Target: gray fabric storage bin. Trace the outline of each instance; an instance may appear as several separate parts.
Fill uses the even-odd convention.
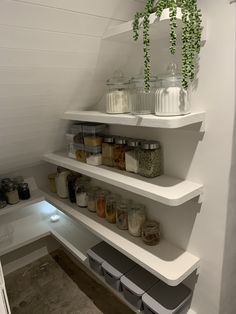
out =
[[[106,259],[102,265],[102,267],[104,274],[105,279],[108,284],[118,291],[121,291],[121,287],[120,278],[125,274],[134,268],[137,264],[135,263],[124,255],[117,251],[117,250],[113,249],[113,251],[111,255]]]
[[[144,306],[144,314],[174,314],[181,313],[183,309],[187,308],[189,302],[191,298],[192,293],[190,289],[185,286],[186,285],[181,284],[175,287],[169,286],[164,283],[160,281],[154,286],[146,293],[144,294],[142,298]]]
[[[139,310],[143,309],[142,302],[142,295],[156,284],[160,280],[143,268],[139,266],[137,266],[129,272],[123,276],[121,278],[121,282],[124,295],[125,299],[129,302]]]

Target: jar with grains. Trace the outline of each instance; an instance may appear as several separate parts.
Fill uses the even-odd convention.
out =
[[[0,209],[2,209],[7,206],[7,196],[6,198],[5,194],[3,190],[0,190]]]
[[[144,243],[148,245],[153,246],[159,243],[160,239],[160,226],[159,222],[153,221],[147,221],[143,224],[142,229],[142,239]]]
[[[138,173],[138,156],[140,140],[132,139],[127,141],[127,149],[125,153],[125,159],[126,171],[134,173]]]
[[[75,193],[76,185],[76,181],[81,175],[77,173],[70,173],[67,178],[68,189],[68,193],[69,199],[72,203],[76,203],[76,197]]]
[[[102,135],[106,130],[107,126],[104,124],[100,124],[91,123],[83,125],[83,129],[84,143],[86,146],[101,146],[102,144]]]
[[[88,210],[91,212],[96,212],[96,198],[97,194],[99,191],[100,190],[99,187],[93,186],[95,187],[91,187],[88,191]]]
[[[115,144],[113,148],[114,168],[115,167],[121,170],[125,170],[125,154],[127,146],[127,142],[126,138],[118,137],[116,138],[115,139]]]
[[[122,200],[117,204],[116,217],[116,225],[119,229],[124,230],[128,230],[128,213],[130,209],[131,205],[132,202],[129,200]]]
[[[145,177],[151,178],[159,176],[162,174],[162,155],[160,143],[155,141],[143,141],[140,146],[138,160],[139,158],[138,173],[141,175]]]
[[[116,222],[116,214],[117,204],[120,197],[121,196],[114,194],[110,194],[112,195],[108,195],[106,199],[106,205],[105,210],[106,220],[110,223],[115,224]]]
[[[68,191],[67,178],[70,173],[70,171],[64,168],[60,167],[58,167],[57,170],[56,185],[57,195],[61,198],[68,198]]]
[[[21,182],[18,186],[18,189],[19,197],[21,200],[25,200],[30,199],[31,195],[30,194],[30,190],[28,184],[29,183],[24,182],[22,184]]]
[[[113,167],[114,163],[113,158],[113,153],[114,141],[114,137],[112,136],[107,136],[103,138],[102,149],[102,163],[103,165]]]
[[[98,192],[96,196],[96,212],[99,217],[104,218],[106,217],[106,211],[105,213],[106,207],[106,199],[109,194],[109,192],[105,190],[102,190]]]
[[[87,178],[81,177],[83,178],[78,178],[76,182],[76,203],[79,207],[83,208],[87,208],[88,206],[88,200],[89,182],[90,180]]]
[[[8,182],[8,184],[4,186],[5,192],[5,194],[7,198],[8,204],[12,205],[16,204],[20,201],[19,196],[18,190],[16,185],[11,181],[12,182]]]
[[[146,219],[145,208],[145,206],[140,204],[132,204],[131,209],[128,214],[128,229],[130,234],[134,236],[139,237],[141,236],[142,227]]]
[[[56,181],[57,173],[52,173],[48,175],[49,188],[50,192],[55,193],[57,193],[56,185]]]

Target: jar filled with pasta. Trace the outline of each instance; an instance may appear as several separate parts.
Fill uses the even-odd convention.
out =
[[[127,142],[126,138],[121,137],[117,137],[116,139],[115,137],[115,143],[113,151],[114,165],[117,169],[124,170],[125,170],[125,154],[127,146]]]
[[[103,165],[113,167],[114,163],[113,157],[114,139],[114,137],[112,136],[107,136],[103,138],[102,149],[102,163]]]

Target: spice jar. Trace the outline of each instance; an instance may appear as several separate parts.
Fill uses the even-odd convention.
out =
[[[125,170],[125,159],[126,145],[127,141],[126,138],[118,137],[116,138],[115,139],[115,144],[113,149],[114,167],[115,167],[121,170]]]
[[[108,196],[109,192],[104,190],[102,190],[98,192],[96,196],[96,212],[99,217],[104,218],[106,217],[106,211],[105,213],[106,207],[106,197]]]
[[[140,76],[135,77],[130,80],[131,90],[131,110],[132,114],[138,115],[142,115],[154,113],[155,97],[157,78],[158,77],[151,77],[149,82],[150,86],[150,91],[146,92],[145,88],[145,84],[143,75],[138,75]]]
[[[145,244],[152,246],[158,244],[160,240],[160,225],[158,222],[154,221],[147,221],[143,224],[142,229],[142,239]]]
[[[57,173],[53,173],[48,175],[49,189],[52,193],[56,193],[57,192],[56,185],[56,181]]]
[[[117,205],[119,197],[118,195],[112,194],[107,196],[106,201],[105,213],[106,219],[109,223],[115,224],[116,222],[116,213]]]
[[[19,202],[20,199],[19,198],[18,189],[17,191],[17,186],[11,181],[12,182],[8,182],[8,184],[4,186],[5,194],[7,198],[8,204],[13,205]]]
[[[141,175],[145,177],[151,178],[156,177],[162,174],[162,154],[161,150],[160,143],[155,141],[143,141],[145,142],[141,142],[141,146],[139,150],[138,159],[139,159],[138,172]]]
[[[129,84],[128,80],[124,77],[122,72],[118,71],[116,71],[111,79],[107,80],[107,84],[108,90],[106,97],[106,112],[110,114],[119,114],[126,113],[130,112],[130,103]]]
[[[116,217],[116,225],[119,229],[124,230],[128,230],[128,213],[130,209],[131,203],[131,201],[127,200],[122,200],[117,204]]]
[[[30,192],[29,188],[28,183],[27,183],[23,182],[25,183],[20,183],[18,186],[19,199],[20,198],[22,200],[26,200],[30,198]]]
[[[100,124],[88,123],[90,124],[83,125],[83,129],[84,143],[86,146],[101,146],[102,144],[102,133],[105,132],[107,126],[104,124]]]
[[[99,190],[99,188],[97,187],[91,187],[93,188],[89,189],[87,195],[88,193],[88,210],[91,212],[96,212],[96,197]]]
[[[68,198],[68,191],[67,178],[70,173],[70,171],[64,168],[60,167],[58,167],[57,170],[56,185],[57,195],[61,198]]]
[[[155,114],[161,116],[167,116],[184,115],[190,113],[190,103],[188,91],[182,87],[182,76],[178,73],[178,69],[176,63],[171,63],[168,67],[168,71],[166,75],[162,76],[161,81],[161,87],[158,88],[155,95]]]
[[[88,178],[82,177],[83,178],[78,178],[76,181],[76,203],[79,207],[84,208],[88,207],[88,192],[89,188],[88,185],[90,180]]]
[[[143,205],[139,204],[132,204],[131,209],[128,214],[128,229],[130,234],[137,237],[141,236],[142,227],[146,219],[145,208]]]
[[[138,140],[132,139],[127,142],[127,149],[125,153],[125,161],[126,171],[134,173],[138,173],[138,157],[139,147],[140,141]]]
[[[113,167],[114,163],[113,158],[113,153],[114,141],[114,137],[110,136],[108,136],[103,138],[102,149],[102,163],[103,165]]]
[[[1,190],[0,191],[0,209],[2,209],[7,206],[7,199],[4,192]]]
[[[100,146],[85,146],[86,156],[86,160],[87,164],[95,166],[98,166],[102,164],[102,147]]]
[[[76,203],[76,197],[75,193],[76,185],[76,181],[80,175],[76,173],[70,173],[67,177],[68,190],[68,194],[70,202],[75,203]]]

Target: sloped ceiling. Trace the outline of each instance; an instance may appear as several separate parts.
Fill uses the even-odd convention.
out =
[[[61,115],[67,108],[80,109],[89,107],[99,102],[105,91],[105,81],[117,68],[122,69],[132,54],[133,48],[123,44],[102,40],[102,36],[108,27],[131,19],[136,10],[141,10],[144,5],[143,1],[132,0],[15,0],[0,0],[0,175],[39,162],[43,153],[59,148],[63,143],[66,124],[59,119]]]

